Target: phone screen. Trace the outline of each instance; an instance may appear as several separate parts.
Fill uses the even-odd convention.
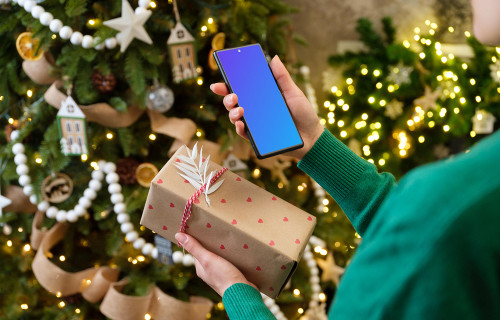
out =
[[[249,137],[258,157],[263,158],[303,147],[303,142],[280,90],[259,44],[236,48],[220,50],[215,52],[215,57],[229,90],[238,96],[238,105],[244,108],[244,119]]]

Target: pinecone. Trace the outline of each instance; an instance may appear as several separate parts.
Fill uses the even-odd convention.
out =
[[[117,167],[116,172],[119,176],[120,180],[118,181],[122,184],[129,185],[131,185],[136,183],[136,177],[135,172],[138,166],[139,166],[139,162],[136,160],[132,158],[122,158],[124,159],[119,159],[117,162]]]
[[[113,73],[109,73],[109,74],[105,76],[97,70],[95,70],[92,75],[91,78],[92,84],[95,89],[104,94],[108,93],[114,90],[117,81],[115,76]]]

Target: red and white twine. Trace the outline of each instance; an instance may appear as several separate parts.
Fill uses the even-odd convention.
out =
[[[194,202],[205,190],[207,183],[206,183],[190,197],[187,202],[184,209],[182,220],[179,232],[185,233],[185,231],[187,227],[187,223],[191,215],[192,211],[192,206]],[[212,177],[210,181],[210,185],[211,185],[219,179],[222,174],[228,170],[227,168],[223,167]],[[178,246],[181,247],[181,245],[178,241]]]

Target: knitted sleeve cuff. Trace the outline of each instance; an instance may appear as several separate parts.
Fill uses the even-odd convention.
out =
[[[249,319],[276,320],[274,316],[265,305],[262,299],[260,292],[253,287],[249,285],[241,283],[236,283],[229,287],[223,294],[223,304],[228,315],[231,320],[245,320]]]
[[[366,161],[357,155],[325,129],[323,133],[311,149],[298,164],[298,167],[314,179],[319,184],[338,202],[343,200],[349,193],[359,180],[362,173],[370,164]]]

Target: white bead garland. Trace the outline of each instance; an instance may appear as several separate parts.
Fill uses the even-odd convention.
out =
[[[19,6],[23,7],[26,12],[31,13],[32,17],[39,20],[42,25],[48,26],[51,31],[60,35],[61,39],[68,40],[68,38],[73,45],[80,45],[84,48],[88,49],[93,48],[97,50],[101,50],[105,48],[109,49],[113,49],[117,46],[118,42],[116,37],[110,37],[100,44],[96,44],[94,38],[89,35],[84,35],[78,31],[74,31],[71,27],[63,25],[62,21],[56,18],[49,12],[45,11],[45,9],[32,0],[12,0],[13,3],[17,3]],[[136,14],[144,12],[150,7],[151,1],[149,0],[140,0],[139,5],[135,10]],[[8,0],[0,0],[0,4],[11,2]]]
[[[158,249],[152,244],[147,242],[134,230],[134,226],[130,222],[130,217],[126,210],[122,188],[119,182],[119,177],[116,173],[116,164],[109,162],[99,161],[97,170],[92,171],[90,184],[76,206],[67,212],[50,205],[47,201],[38,202],[31,185],[31,180],[28,175],[27,158],[24,154],[25,148],[20,142],[13,145],[12,150],[15,155],[14,160],[17,166],[16,171],[20,174],[19,181],[25,194],[30,197],[30,201],[36,205],[41,212],[45,211],[45,215],[49,218],[55,219],[59,222],[76,222],[78,218],[84,215],[96,197],[98,192],[102,187],[102,179],[109,184],[108,189],[111,201],[114,205],[114,210],[117,215],[117,220],[120,224],[120,229],[125,235],[125,239],[132,244],[135,249],[141,250],[144,255],[149,255],[156,259],[158,255]],[[303,256],[310,271],[310,280],[312,291],[312,295],[309,307],[317,312],[324,312],[324,304],[319,305],[319,297],[321,289],[318,269],[309,245],[307,245]],[[193,255],[185,254],[181,251],[174,251],[172,255],[173,262],[177,264],[182,263],[186,268],[194,265]],[[285,316],[273,299],[261,293],[264,302],[278,320],[286,320]],[[325,191],[318,185],[314,183],[315,194],[319,197],[321,204],[325,198]],[[324,247],[324,241],[316,237],[312,236],[310,241],[312,245]],[[19,136],[18,130],[14,130],[11,134],[11,139],[15,141]],[[72,40],[76,32],[71,36]]]

